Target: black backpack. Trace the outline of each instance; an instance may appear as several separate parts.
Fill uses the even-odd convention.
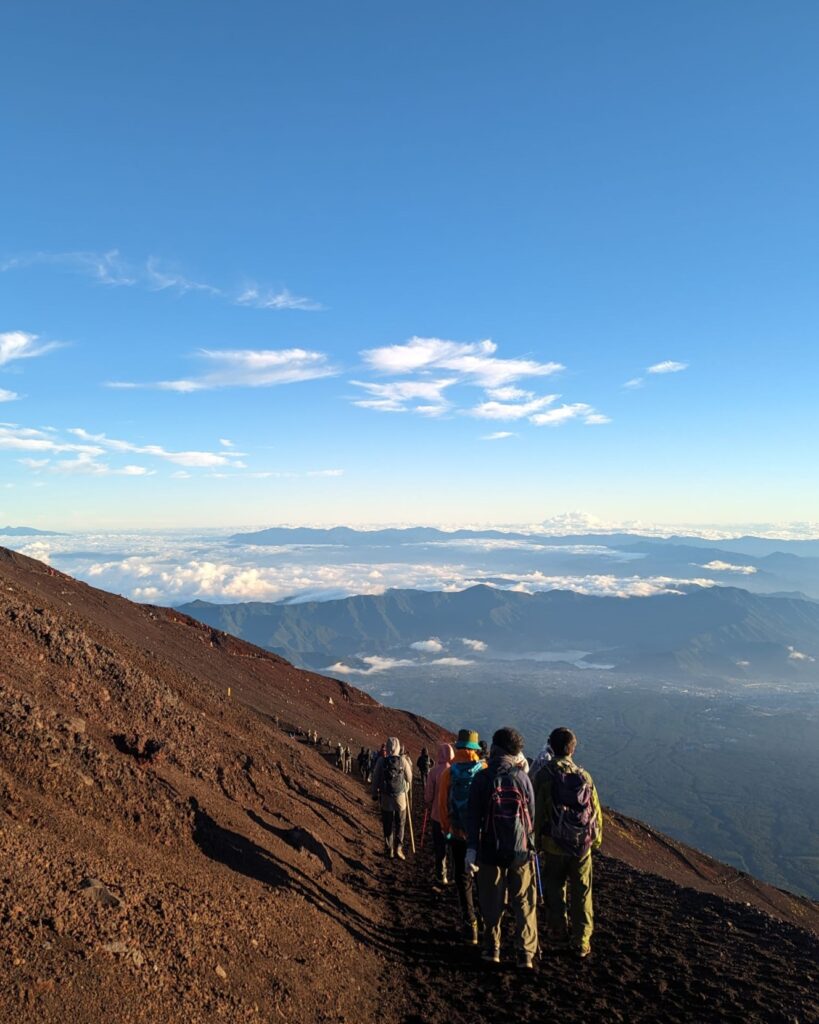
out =
[[[385,758],[381,786],[382,791],[386,796],[396,797],[406,792],[406,779],[401,756],[392,755]]]

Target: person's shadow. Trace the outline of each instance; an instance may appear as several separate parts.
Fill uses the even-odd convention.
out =
[[[206,812],[202,810],[195,799],[191,797],[191,802],[194,812],[194,826],[193,837],[196,844],[207,857],[266,885],[277,888],[289,887],[290,879],[287,873],[276,865],[268,852],[241,834],[221,827]]]

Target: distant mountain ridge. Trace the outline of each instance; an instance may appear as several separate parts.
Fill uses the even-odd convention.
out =
[[[487,644],[488,654],[519,655],[537,651],[583,650],[620,668],[736,672],[737,663],[748,662],[766,670],[800,670],[819,658],[819,603],[788,597],[770,597],[731,587],[689,588],[687,592],[633,598],[601,597],[560,590],[529,594],[480,585],[456,592],[398,590],[331,601],[284,604],[257,602],[223,605],[195,602],[178,607],[188,615],[303,663],[328,665],[327,658],[387,654],[434,636],[446,642],[466,637]]]
[[[435,543],[463,540],[514,540],[559,546],[588,545],[622,548],[640,545],[647,547],[680,546],[699,549],[720,549],[724,552],[760,557],[780,553],[819,558],[819,538],[797,540],[759,537],[747,535],[736,538],[709,539],[696,536],[674,535],[664,537],[621,531],[556,535],[534,532],[529,533],[491,529],[461,529],[449,531],[431,527],[415,527],[361,530],[345,526],[326,528],[290,527],[273,527],[260,530],[233,534],[228,540],[238,543],[262,545],[323,544],[344,544],[348,546],[367,546],[375,544],[414,543]]]
[[[65,536],[55,531],[44,531],[32,527],[22,526],[17,527],[7,526],[0,529],[0,535],[7,536]]]

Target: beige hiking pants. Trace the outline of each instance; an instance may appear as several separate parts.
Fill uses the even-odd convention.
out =
[[[515,914],[515,948],[518,953],[524,952],[531,957],[535,956],[538,944],[536,908],[537,900],[534,869],[531,861],[520,867],[503,868],[480,862],[478,876],[478,892],[480,906],[486,929],[485,943],[488,948],[500,948],[500,924],[504,912],[507,893],[510,910]]]

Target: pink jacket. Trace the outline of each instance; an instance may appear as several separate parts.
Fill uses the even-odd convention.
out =
[[[437,762],[431,770],[427,779],[424,793],[425,805],[429,810],[432,821],[440,823],[438,807],[438,796],[440,779],[444,771],[452,761],[454,757],[454,751],[451,744],[444,742],[438,744],[437,751]]]

